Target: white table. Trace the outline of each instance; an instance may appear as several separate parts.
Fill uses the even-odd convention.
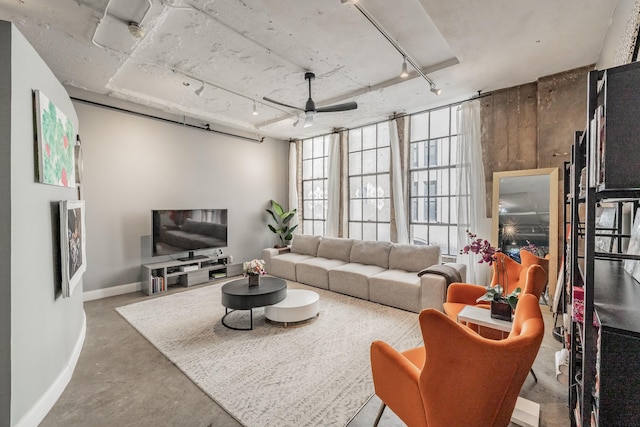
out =
[[[512,328],[512,322],[505,321],[492,318],[489,309],[472,306],[465,306],[458,315],[458,320],[498,330],[508,334]],[[525,427],[538,427],[539,423],[540,405],[518,396],[513,415],[512,413],[511,421],[516,424]]]
[[[458,315],[458,321],[470,322],[471,323],[505,332],[508,334],[512,328],[512,322],[492,318],[490,315],[490,309],[467,305],[462,309]]]
[[[300,324],[316,318],[319,314],[319,295],[315,292],[309,290],[295,289],[289,289],[285,299],[277,304],[265,307],[265,318],[272,323],[284,326],[291,326]]]

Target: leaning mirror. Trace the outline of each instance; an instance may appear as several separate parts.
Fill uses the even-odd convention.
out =
[[[548,254],[549,258],[548,285],[548,295],[554,295],[557,277],[558,217],[558,168],[553,168],[498,172],[493,174],[492,240],[501,251],[520,262],[519,250],[527,247],[538,256],[543,257]]]

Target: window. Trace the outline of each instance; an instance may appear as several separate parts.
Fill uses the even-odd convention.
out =
[[[304,234],[319,235],[324,235],[325,231],[325,226],[327,206],[327,196],[326,191],[327,187],[328,165],[328,148],[329,136],[320,136],[302,140],[302,205],[303,209],[302,214],[302,231]]]
[[[458,105],[454,105],[421,113],[410,116],[409,182],[410,194],[410,241],[415,244],[431,244],[439,246],[443,255],[457,255],[457,213],[456,180],[457,132],[456,113]]]
[[[367,240],[391,241],[390,228],[390,156],[389,123],[384,122],[355,129],[349,130],[348,157],[349,200],[348,221],[348,234],[350,238]]]

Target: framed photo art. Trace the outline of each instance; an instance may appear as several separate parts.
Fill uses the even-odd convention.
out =
[[[63,297],[70,297],[79,283],[86,268],[86,244],[85,215],[84,200],[60,201],[60,230],[61,252],[62,290]]]
[[[35,112],[37,147],[37,154],[36,175],[38,182],[67,187],[75,187],[76,183],[75,160],[74,156],[76,136],[73,124],[69,118],[41,91],[35,89]]]

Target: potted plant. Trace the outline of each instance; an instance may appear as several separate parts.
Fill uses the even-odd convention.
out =
[[[521,289],[517,288],[507,295],[505,292],[508,286],[508,279],[503,259],[501,259],[501,264],[496,265],[496,271],[498,275],[498,283],[494,286],[486,286],[486,293],[475,301],[477,302],[486,301],[490,302],[491,317],[501,320],[512,321],[512,311],[515,309]],[[500,251],[491,245],[488,240],[479,238],[473,233],[467,230],[467,235],[471,241],[470,245],[465,246],[461,251],[462,254],[472,253],[481,255],[480,263],[486,262],[490,265],[497,261],[495,254]]]
[[[482,296],[475,301],[477,302],[486,301],[490,302],[491,317],[496,319],[508,321],[512,321],[512,313],[515,309],[518,301],[518,296],[522,290],[518,287],[510,293],[508,295],[504,294],[505,291],[502,285],[497,284],[494,286],[487,286],[485,295]]]
[[[293,237],[293,233],[298,226],[297,224],[289,228],[289,223],[293,218],[297,212],[296,208],[290,211],[285,211],[280,204],[273,200],[271,200],[271,209],[266,209],[273,219],[276,225],[268,224],[269,229],[278,236],[280,241],[276,248],[282,247],[286,247]]]
[[[248,277],[248,282],[249,286],[259,285],[259,280],[260,276],[266,274],[266,272],[264,268],[265,264],[264,260],[258,259],[254,259],[251,261],[243,263],[243,275]]]

